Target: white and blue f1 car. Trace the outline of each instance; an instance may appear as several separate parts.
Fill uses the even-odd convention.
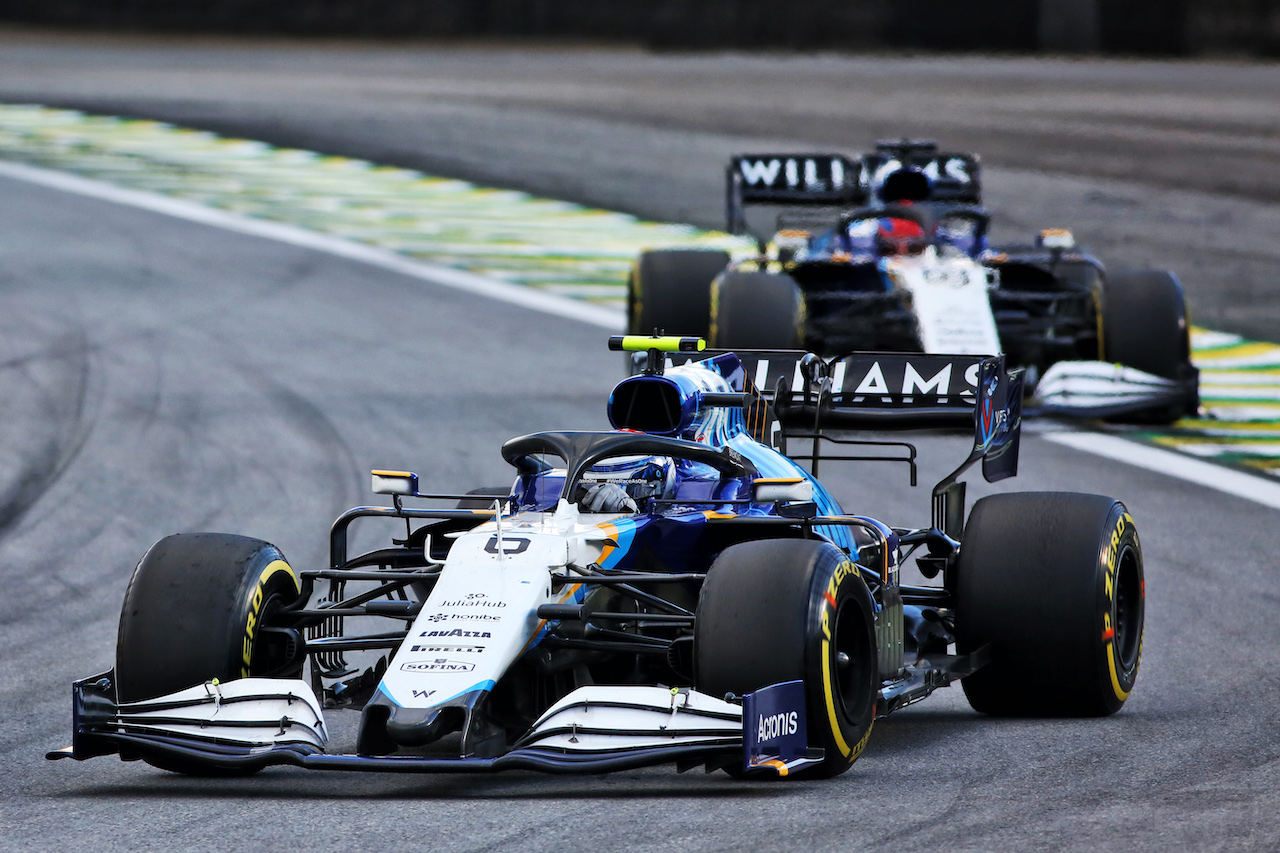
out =
[[[1134,685],[1143,641],[1143,560],[1132,517],[1112,498],[1067,493],[1003,494],[978,500],[965,523],[963,472],[976,462],[992,482],[1017,473],[1022,379],[997,357],[861,353],[835,361],[780,352],[805,380],[796,392],[781,386],[769,407],[733,352],[698,358],[698,339],[617,338],[613,347],[649,352],[649,369],[616,385],[607,405],[614,431],[543,432],[511,439],[501,450],[516,471],[512,487],[462,495],[424,495],[411,472],[374,471],[373,488],[393,504],[350,509],[331,526],[329,566],[298,571],[267,542],[226,534],[184,533],[162,539],[141,559],[126,591],[113,670],[74,683],[73,743],[48,757],[84,759],[113,753],[181,773],[239,773],[274,765],[341,770],[460,772],[519,768],[558,772],[597,772],[666,763],[746,774],[830,776],[846,771],[865,748],[875,720],[960,679],[972,707],[993,715],[1103,716],[1119,710]],[[888,453],[916,468],[909,443],[854,441],[849,428],[950,425],[972,428],[971,451],[962,465],[933,489],[931,525],[911,529],[848,513],[797,459],[848,459]],[[362,711],[353,753],[331,755],[325,714],[337,709]],[[372,519],[393,523],[389,547],[354,556],[348,552],[349,528]],[[935,585],[904,586],[899,571],[910,557]],[[772,434],[812,451],[788,457],[760,439]]]
[[[1160,269],[1111,274],[1064,229],[1044,229],[1032,245],[993,246],[987,236],[992,216],[980,205],[980,165],[976,155],[942,152],[930,141],[881,142],[874,151],[853,160],[838,154],[775,154],[734,156],[727,167],[728,231],[748,234],[747,209],[756,205],[777,212],[776,228],[766,240],[757,217],[760,253],[732,260],[725,251],[689,248],[648,251],[638,256],[628,284],[628,331],[705,335],[715,348],[806,348],[827,356],[868,349],[932,353],[1004,354],[1010,365],[1023,367],[1036,412],[1169,423],[1199,411],[1198,372],[1191,360],[1188,316],[1182,286],[1174,274]]]

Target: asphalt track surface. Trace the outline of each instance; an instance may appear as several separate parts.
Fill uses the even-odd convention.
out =
[[[748,784],[661,768],[599,777],[416,777],[267,771],[246,780],[189,779],[106,758],[78,765],[45,762],[42,751],[68,742],[70,680],[110,667],[120,600],[132,566],[152,541],[175,530],[218,529],[271,539],[300,567],[321,563],[330,518],[363,501],[368,468],[410,466],[444,490],[502,483],[508,474],[496,451],[504,437],[541,428],[604,427],[604,397],[619,374],[598,330],[317,253],[3,179],[0,190],[0,564],[1,710],[0,847],[8,849],[342,848],[547,849],[846,849],[869,846],[956,849],[1273,849],[1280,845],[1280,748],[1277,744],[1276,511],[1044,441],[1029,426],[1020,476],[997,490],[1071,489],[1120,496],[1138,521],[1146,559],[1148,623],[1139,684],[1120,715],[1100,721],[990,720],[972,712],[954,688],[877,725],[867,752],[850,773],[830,782]],[[347,91],[368,67],[417,61],[412,51],[129,47],[28,41],[0,49],[0,97],[121,111],[206,110],[209,126],[240,110],[238,134],[267,138],[268,118],[322,150],[361,155],[390,135],[439,159],[489,161],[547,195],[568,196],[667,218],[714,217],[714,205],[691,197],[690,185],[717,186],[722,153],[763,141],[823,140],[766,126],[706,134],[694,118],[624,124],[541,102],[486,104],[482,94],[414,95],[412,104]],[[1278,266],[1261,239],[1278,212],[1262,191],[1229,198],[1175,188],[1156,173],[1126,182],[1133,206],[1094,202],[1095,216],[1124,222],[1134,256],[1204,241],[1203,210],[1157,209],[1148,199],[1193,197],[1251,212],[1214,233],[1257,237],[1252,287],[1267,288]],[[925,521],[928,491],[907,489],[905,471],[861,468],[828,477],[845,504],[905,525]],[[1096,175],[989,169],[992,203],[1044,196],[1087,207]],[[549,54],[471,51],[440,60],[488,80],[508,66],[507,91],[556,89],[533,72],[558,66]],[[1267,66],[1101,65],[1117,74],[1131,67],[1171,91],[1188,68],[1266,102]],[[617,67],[699,63],[720,75],[793,59],[686,58],[577,53],[571,61]],[[964,451],[963,442],[922,438],[923,484],[938,478]],[[1205,297],[1244,317],[1276,307],[1222,293]],[[989,60],[914,60],[920,72],[989,67]],[[1232,134],[1237,126],[1205,107],[1195,117],[1211,133]],[[612,170],[622,154],[648,151],[644,170]],[[590,139],[613,141],[612,156],[582,157]],[[196,67],[207,75],[180,97],[171,90]],[[1054,67],[1110,80],[1089,62]],[[682,94],[656,82],[652,99]],[[381,125],[359,111],[381,105]],[[869,122],[858,140],[884,133]],[[339,747],[351,728],[338,719]],[[152,90],[170,88],[168,107]]]

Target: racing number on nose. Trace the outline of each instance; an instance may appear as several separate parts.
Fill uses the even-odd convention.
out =
[[[530,540],[522,537],[502,537],[502,547],[501,554],[506,555],[520,554],[527,550],[530,544]],[[498,541],[498,537],[495,535],[488,540],[485,546],[485,552],[492,554],[499,554]]]

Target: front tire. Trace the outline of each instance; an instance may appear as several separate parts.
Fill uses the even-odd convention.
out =
[[[845,554],[828,543],[811,540],[763,540],[727,547],[712,565],[700,593],[695,624],[695,683],[699,691],[715,696],[742,695],[775,683],[803,680],[809,745],[824,748],[825,762],[801,775],[828,777],[845,772],[864,750],[873,725],[879,686],[873,603],[865,584]]]
[[[801,289],[789,275],[763,272],[727,272],[712,283],[710,345],[714,349],[797,349],[802,347],[805,311]]]
[[[302,670],[300,662],[290,672],[291,655],[286,643],[265,640],[261,628],[281,606],[294,602],[300,593],[300,580],[276,547],[260,540],[225,534],[197,533],[172,535],[154,544],[137,566],[127,589],[119,625],[115,671],[117,702],[136,702],[172,693],[216,678],[223,682],[247,676],[295,675]]]
[[[1144,617],[1144,581],[1142,555],[1135,525],[1122,503],[1100,496],[1065,493],[1019,493],[986,497],[976,503],[965,528],[957,571],[956,633],[958,650],[964,655],[990,644],[991,662],[961,681],[972,708],[991,715],[1080,717],[1113,715],[1124,704],[1134,686],[1141,657]]]

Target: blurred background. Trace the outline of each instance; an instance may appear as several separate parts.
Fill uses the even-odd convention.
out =
[[[496,36],[640,42],[657,49],[768,47],[772,49],[936,49],[1031,52],[1091,52],[1163,56],[1231,55],[1280,56],[1280,0],[974,0],[962,4],[948,0],[789,0],[408,0],[7,0],[0,0],[0,21],[153,30],[195,30],[226,33],[341,34],[468,37]]]

